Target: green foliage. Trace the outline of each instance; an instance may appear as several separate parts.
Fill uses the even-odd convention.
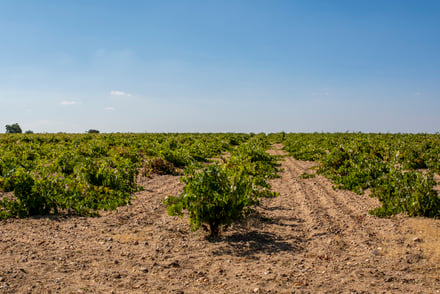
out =
[[[18,123],[16,123],[11,125],[7,125],[5,126],[6,130],[6,133],[9,134],[15,134],[22,133],[22,130]]]
[[[60,183],[51,177],[49,177],[42,179],[38,179],[33,175],[21,168],[19,168],[10,179],[8,183],[13,187],[14,195],[17,199],[16,203],[12,204],[10,200],[3,199],[0,203],[0,208],[2,205],[10,208],[9,214],[16,215],[21,217],[46,214],[57,211],[56,200],[57,196],[63,188]]]
[[[192,170],[188,171],[182,181],[186,184],[180,197],[169,196],[164,201],[169,214],[182,216],[182,210],[185,209],[189,211],[190,225],[192,230],[198,230],[204,222],[209,225],[211,236],[217,236],[221,225],[229,225],[234,221],[242,219],[252,211],[251,207],[258,204],[258,200],[259,192],[251,176],[244,170],[229,169],[224,165],[212,164],[199,171]]]
[[[303,160],[310,161],[314,161],[319,159],[325,154],[325,150],[318,145],[300,140],[290,140],[286,146],[286,152],[287,150],[290,154],[290,155],[298,159]]]
[[[63,213],[85,215],[96,215],[98,210],[112,209],[129,203],[132,193],[141,189],[136,183],[136,178],[140,170],[155,169],[161,173],[175,173],[172,163],[163,158],[155,162],[155,158],[165,154],[183,167],[198,161],[208,162],[208,158],[217,156],[222,152],[233,148],[228,143],[230,134],[13,134],[0,135],[0,191],[13,192],[13,197],[0,198],[0,218],[17,217],[24,217],[37,214],[54,214]],[[246,141],[250,136],[243,134],[233,134],[239,140]]]
[[[236,149],[231,152],[231,157],[228,162],[229,165],[234,166],[244,166],[251,175],[261,178],[265,181],[270,179],[279,177],[277,168],[280,164],[277,162],[279,158],[278,157],[269,155],[266,151],[270,144],[265,136],[253,136],[247,143],[239,145]]]
[[[370,212],[376,215],[383,216],[398,213],[406,213],[411,216],[420,215],[433,217],[440,215],[439,194],[432,188],[437,184],[432,177],[432,173],[440,173],[440,136],[424,134],[377,134],[343,133],[328,134],[322,133],[312,134],[287,134],[284,142],[286,150],[297,159],[319,161],[318,172],[333,180],[337,188],[350,190],[360,194],[367,189],[372,189],[372,195],[378,198],[382,203],[382,207]]]
[[[195,160],[191,155],[188,149],[182,149],[178,148],[180,149],[173,149],[175,150],[169,149],[163,149],[161,153],[163,158],[167,161],[173,164],[174,166],[179,167],[183,167],[189,164]]]
[[[317,175],[316,174],[312,174],[304,172],[304,174],[303,172],[300,176],[300,178],[304,179],[308,179],[313,178]]]
[[[224,160],[223,164],[217,162],[200,169],[193,165],[186,169],[185,174],[182,180],[185,184],[182,194],[178,197],[174,196],[167,197],[164,202],[170,215],[183,216],[183,210],[188,210],[191,230],[197,230],[204,224],[208,224],[210,231],[210,236],[217,236],[221,225],[229,225],[233,222],[243,219],[253,211],[253,207],[258,205],[260,197],[272,197],[278,194],[273,192],[267,180],[276,176],[276,158],[270,155],[265,151],[264,146],[269,146],[264,137],[253,136],[246,144],[239,145],[229,160]]]
[[[357,148],[347,148],[341,147],[328,154],[322,161],[322,165],[318,171],[318,172],[327,176],[334,181],[338,188],[350,190],[362,195],[364,190],[375,186],[376,182],[383,174],[388,172],[389,167],[380,158],[369,153],[363,153]]]
[[[376,209],[370,212],[378,216],[387,216],[399,213],[405,213],[411,216],[418,216],[435,217],[440,216],[440,197],[433,188],[436,183],[431,173],[425,174],[418,171],[411,171],[403,172],[394,168],[390,173],[385,175],[381,180],[381,184],[373,189],[371,196],[376,197],[381,201],[382,207]]]

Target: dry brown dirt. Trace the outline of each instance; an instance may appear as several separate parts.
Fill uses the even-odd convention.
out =
[[[386,219],[369,216],[367,211],[378,206],[378,201],[366,195],[357,195],[347,191],[333,190],[330,181],[320,176],[303,180],[299,175],[312,172],[313,162],[298,161],[286,156],[282,164],[281,178],[272,180],[273,189],[281,194],[277,198],[263,199],[259,212],[245,223],[231,226],[216,240],[206,241],[207,231],[190,232],[187,218],[169,217],[161,200],[168,195],[177,195],[183,187],[176,176],[156,176],[140,179],[146,190],[135,194],[132,204],[111,212],[103,212],[99,218],[73,217],[45,217],[0,221],[0,293],[440,293],[440,220],[398,216]],[[273,154],[284,154],[276,145]]]

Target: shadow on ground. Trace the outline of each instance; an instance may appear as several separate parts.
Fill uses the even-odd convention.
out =
[[[242,257],[250,257],[256,254],[270,254],[282,252],[299,252],[303,250],[301,246],[302,241],[298,238],[294,238],[286,239],[269,232],[249,231],[240,231],[234,233],[231,235],[218,238],[210,241],[213,242],[219,242],[225,245],[212,253],[215,255],[232,255]]]

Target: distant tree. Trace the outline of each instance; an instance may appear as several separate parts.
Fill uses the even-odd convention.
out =
[[[22,133],[22,130],[18,123],[14,123],[16,124],[8,125],[4,126],[6,127],[6,133],[12,134],[15,133]]]
[[[25,134],[31,134],[35,133],[31,130],[27,130],[26,132],[25,130]]]
[[[99,130],[92,129],[88,130],[88,132],[89,134],[94,133],[100,134],[99,133],[101,132]]]

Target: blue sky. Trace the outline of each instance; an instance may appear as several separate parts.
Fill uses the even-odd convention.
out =
[[[98,129],[102,132],[299,132],[329,131],[398,132],[440,132],[440,1],[370,0],[314,0],[292,1],[231,0],[127,1],[69,0],[62,1],[28,0],[0,0],[0,132],[4,132],[4,125],[18,122],[23,129],[38,132],[83,132],[89,129]]]

